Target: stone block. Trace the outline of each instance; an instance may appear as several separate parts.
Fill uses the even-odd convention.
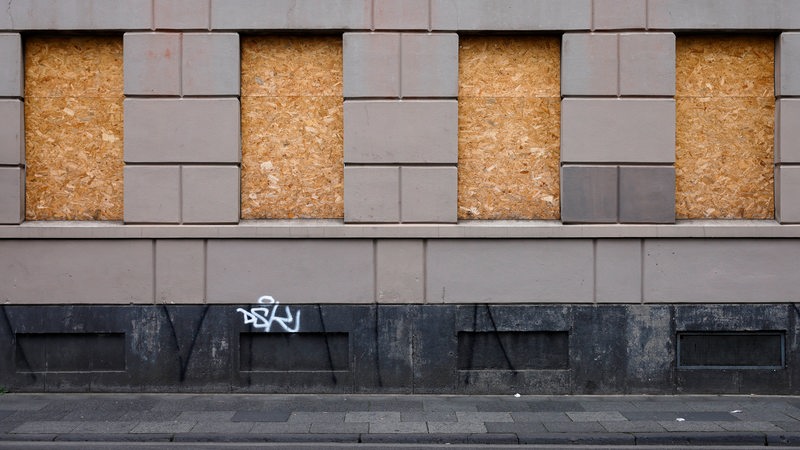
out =
[[[209,29],[210,25],[210,2],[207,0],[153,0],[154,24],[156,29],[173,29],[177,30],[198,29]]]
[[[777,220],[781,223],[800,223],[800,166],[780,166],[775,168],[775,193],[776,215]]]
[[[5,13],[10,19],[10,23],[16,30],[148,30],[152,28],[152,0],[115,0],[97,1],[75,0],[28,0],[8,3]]]
[[[797,29],[800,24],[800,10],[794,0],[762,0],[755,2],[751,0],[648,0],[648,29],[710,29],[729,30],[733,29],[750,30]]]
[[[372,2],[367,0],[282,0],[211,0],[211,28],[232,30],[247,29],[291,29],[295,30],[314,29],[347,30],[370,30],[372,23]]]
[[[458,35],[453,33],[429,34],[403,33],[401,39],[401,96],[406,97],[456,97],[458,93]]]
[[[101,304],[118,303],[153,303],[153,263],[152,242],[144,239],[128,240],[51,240],[0,240],[0,267],[4,268],[0,273],[0,298],[9,303],[52,304],[97,303]]]
[[[25,147],[24,146],[24,108],[22,100],[12,99],[0,99],[0,165],[20,165],[24,164]]]
[[[344,33],[343,38],[343,90],[345,98],[366,97],[400,97],[400,33]]]
[[[790,239],[665,239],[645,241],[644,254],[644,302],[661,303],[673,303],[677,300],[688,303],[747,303],[778,302],[784,299],[793,299],[800,288],[800,280],[797,276],[796,264],[800,243]]]
[[[776,96],[800,96],[800,32],[786,32],[781,34],[777,40],[775,59],[775,82]]]
[[[800,99],[791,99],[784,98],[776,100],[775,141],[775,164],[790,163],[800,163]]]
[[[419,29],[424,30],[428,30],[430,17],[429,8],[429,0],[374,0],[373,27],[377,30],[392,30],[396,29],[409,30]]]
[[[642,272],[641,240],[636,239],[601,239],[597,241],[595,257],[596,275],[596,281],[595,294],[597,302],[610,303],[637,303],[641,302]]]
[[[182,94],[189,96],[208,96],[217,95],[240,96],[240,50],[238,33],[185,33],[183,37],[182,58]]]
[[[594,0],[593,9],[593,29],[600,30],[633,29],[642,29],[646,27],[647,14],[646,1],[638,0]]]
[[[182,200],[182,222],[187,223],[238,223],[240,208],[240,190],[239,185],[240,175],[238,166],[182,166],[181,186]]]
[[[400,218],[400,188],[399,184],[400,168],[396,167],[344,167],[344,222],[398,222]]]
[[[346,101],[344,105],[344,163],[456,163],[458,155],[458,106],[455,100],[423,100],[421,101]]]
[[[618,35],[611,33],[600,34],[574,33],[564,33],[562,40],[561,85],[562,95],[569,96],[598,96],[602,95],[611,96],[618,94],[618,68],[619,64],[618,45]]]
[[[374,303],[374,285],[373,240],[208,240],[207,257],[207,301],[211,303],[255,303],[260,296],[269,295],[281,303]],[[316,322],[314,316],[306,317],[305,310],[301,324]],[[331,323],[327,322],[326,330],[331,331]]]
[[[618,170],[616,166],[563,166],[561,173],[561,218],[563,223],[613,223],[617,221],[618,215]]]
[[[180,166],[125,166],[124,171],[124,221],[128,223],[180,223],[181,215],[180,182]]]
[[[156,293],[156,303],[203,303],[205,299],[205,255],[204,242],[200,240],[191,240],[164,239],[156,241],[155,283]]]
[[[24,192],[25,172],[23,168],[17,167],[0,167],[0,224],[20,224],[24,219]]]
[[[240,159],[240,111],[239,100],[235,98],[171,99],[135,99],[127,98],[124,103],[125,116],[124,135],[125,161],[129,163],[238,163]]]
[[[424,245],[422,240],[378,240],[376,244],[376,261],[377,303],[422,303],[424,299]]]
[[[436,30],[486,30],[511,31],[515,30],[526,31],[553,30],[590,30],[592,20],[592,0],[431,0],[431,29]]]
[[[458,176],[456,167],[402,167],[400,178],[400,199],[401,211],[400,216],[402,222],[456,223],[457,219]]]
[[[609,163],[614,162],[637,163],[675,163],[675,101],[671,99],[573,99],[567,98],[562,101],[562,133],[561,152],[562,162],[571,163]]]
[[[178,96],[181,92],[181,33],[126,33],[123,38],[124,91],[126,95],[167,95]]]
[[[674,33],[622,33],[619,37],[619,51],[620,55],[619,66],[619,94],[623,96],[675,96],[676,63],[675,38]]]
[[[0,33],[0,61],[4,61],[0,66],[0,97],[22,97],[24,88],[23,83],[23,63],[21,35],[16,33]]]
[[[593,298],[593,243],[589,240],[560,240],[556,241],[501,239],[479,240],[443,240],[428,241],[426,268],[426,301],[432,303],[463,303],[546,302],[558,303],[591,302]]]
[[[619,221],[623,223],[675,223],[675,168],[671,166],[640,166],[636,167],[622,166],[619,170]]]

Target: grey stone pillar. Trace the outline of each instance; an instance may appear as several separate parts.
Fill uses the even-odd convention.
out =
[[[235,33],[203,33],[151,32],[147,33],[126,33],[124,37],[125,101],[125,205],[124,218],[126,223],[239,223],[240,143],[240,65],[239,36]],[[156,15],[167,22],[171,15]],[[201,26],[201,17],[191,21]]]
[[[0,33],[0,224],[19,224],[24,220],[25,176],[24,118],[23,101],[23,64],[21,36],[16,33]]]
[[[669,33],[626,32],[622,33],[565,33],[562,43],[562,196],[562,220],[567,223],[671,223],[675,221],[675,34]],[[626,12],[624,2],[600,1],[605,9],[595,10],[595,22],[607,27],[638,24],[638,7]]]

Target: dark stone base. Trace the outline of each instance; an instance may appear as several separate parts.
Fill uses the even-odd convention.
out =
[[[469,305],[280,305],[275,309],[270,305],[102,306],[0,306],[0,388],[18,392],[150,392],[371,393],[565,394],[638,394],[727,393],[800,394],[797,325],[799,311],[791,304],[662,305]],[[678,336],[690,336],[681,351],[686,361],[678,365]],[[259,313],[260,317],[245,314],[237,309]]]

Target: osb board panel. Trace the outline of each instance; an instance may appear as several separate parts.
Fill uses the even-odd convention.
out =
[[[343,131],[342,52],[341,37],[324,37],[262,36],[244,38],[242,44],[242,153],[241,214],[243,219],[312,218],[340,218],[344,216],[343,195]]]
[[[25,128],[26,150],[26,220],[121,220],[123,216],[123,74],[122,39],[114,37],[32,37],[25,40]]]
[[[774,62],[775,40],[773,36],[729,36],[706,35],[679,37],[676,42],[676,97],[770,97],[774,95]]]
[[[342,96],[342,36],[290,36],[255,36],[243,37],[241,43],[241,96]]]
[[[543,36],[509,37],[467,37],[461,40],[459,58],[459,138],[458,217],[462,219],[558,219],[560,215],[559,167],[560,163],[560,41],[558,37]]]
[[[459,162],[458,201],[459,218],[467,219],[558,219],[560,215],[559,184],[559,160],[560,100],[544,98],[466,98],[459,101]]]
[[[461,37],[459,45],[459,97],[560,97],[560,38],[555,36],[478,36],[476,37]]]
[[[680,98],[676,100],[677,125],[676,148],[676,214],[678,218],[755,219],[770,219],[774,217],[773,174],[773,155],[774,99],[768,97],[760,98]]]

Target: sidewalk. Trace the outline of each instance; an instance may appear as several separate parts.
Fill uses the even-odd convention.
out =
[[[659,445],[745,445],[755,446],[800,445],[800,397],[738,396],[551,396],[324,395],[197,394],[0,394],[0,447],[22,442],[174,442],[259,443],[278,442],[309,443],[474,444],[489,445],[512,444]]]

